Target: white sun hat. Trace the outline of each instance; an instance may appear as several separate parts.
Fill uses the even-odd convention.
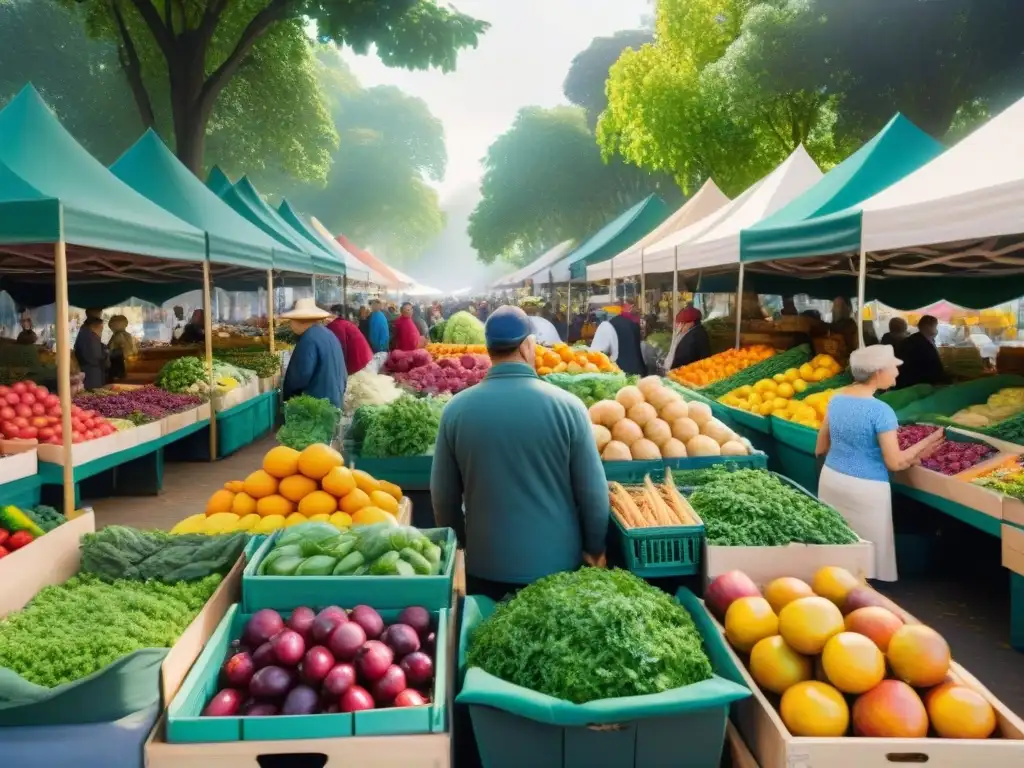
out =
[[[305,321],[315,321],[327,319],[332,316],[330,313],[318,307],[313,298],[300,298],[295,303],[293,309],[280,315],[281,319]]]
[[[875,372],[901,366],[904,362],[895,356],[893,345],[876,344],[856,349],[850,354],[849,363],[851,371],[855,371],[869,375]]]

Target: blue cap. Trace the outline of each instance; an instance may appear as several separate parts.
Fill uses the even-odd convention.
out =
[[[509,349],[519,346],[533,331],[532,324],[524,311],[518,307],[512,306],[502,306],[492,312],[485,323],[485,336],[486,344],[489,349]]]

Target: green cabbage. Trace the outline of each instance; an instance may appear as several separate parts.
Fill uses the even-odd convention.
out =
[[[443,334],[443,343],[450,344],[481,345],[485,343],[484,326],[480,320],[468,312],[460,311],[451,316],[446,323]]]

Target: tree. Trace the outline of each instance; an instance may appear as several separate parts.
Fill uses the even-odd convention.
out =
[[[144,124],[155,124],[160,107],[149,62],[160,62],[159,73],[167,84],[166,103],[178,158],[195,173],[202,172],[207,132],[219,98],[236,78],[244,77],[245,68],[287,68],[295,59],[279,57],[291,34],[302,33],[306,18],[315,20],[321,42],[345,43],[364,54],[372,45],[386,65],[413,68],[438,67],[447,71],[454,68],[459,49],[475,44],[488,25],[431,0],[201,0],[194,2],[171,0],[55,0],[59,2],[80,2],[86,10],[86,27],[91,35],[117,42],[121,62]]]
[[[563,93],[570,102],[585,109],[590,130],[595,129],[599,117],[608,105],[605,86],[610,68],[618,59],[624,50],[638,48],[653,41],[653,33],[649,30],[622,30],[609,37],[595,37],[586,49],[575,56],[571,64],[563,85]]]
[[[470,218],[469,234],[480,259],[488,264],[500,257],[515,263],[526,263],[540,251],[566,239],[579,239],[593,233],[611,218],[657,190],[652,178],[618,162],[605,164],[587,126],[584,110],[576,107],[527,107],[520,111],[512,127],[491,145],[484,160],[485,171],[481,188],[483,198]],[[671,202],[679,199],[679,189],[670,187],[662,191]]]
[[[419,255],[445,226],[436,191],[426,181],[444,178],[447,160],[443,126],[423,101],[388,85],[363,90],[336,53],[329,50],[320,52],[318,77],[329,102],[332,117],[341,139],[333,156],[326,186],[306,185],[283,190],[297,207],[321,220],[332,231],[341,231],[356,241],[373,244],[398,263]]]

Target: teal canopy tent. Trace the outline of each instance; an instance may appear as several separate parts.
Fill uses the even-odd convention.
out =
[[[332,244],[324,238],[291,207],[287,200],[283,200],[276,211],[289,227],[318,250],[314,254],[314,264],[318,266],[317,274],[326,275],[344,275],[347,271],[345,263],[339,254],[337,244]]]
[[[667,205],[656,195],[650,195],[621,214],[599,230],[565,258],[551,268],[551,282],[564,282],[586,276],[586,267],[612,258],[642,238],[664,221],[671,212]]]
[[[208,176],[207,185],[211,191],[219,197],[223,197],[226,192],[234,185],[229,178],[218,166],[214,166]]]

